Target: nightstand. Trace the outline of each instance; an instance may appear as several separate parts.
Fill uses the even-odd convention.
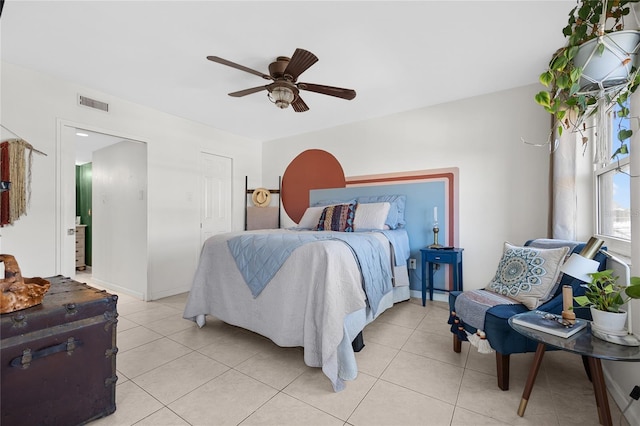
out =
[[[460,248],[446,249],[420,248],[421,254],[422,291],[422,303],[424,307],[426,303],[427,279],[427,274],[429,279],[429,299],[433,301],[433,294],[434,288],[433,281],[433,264],[450,264],[453,268],[453,291],[463,291],[462,268],[462,253],[464,249]],[[425,273],[425,268],[428,262],[428,273]],[[450,291],[445,289],[435,289],[441,291]]]

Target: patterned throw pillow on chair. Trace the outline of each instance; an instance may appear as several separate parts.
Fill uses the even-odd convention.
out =
[[[523,304],[530,309],[534,309],[540,306],[553,289],[566,255],[570,251],[568,247],[545,249],[515,246],[505,242],[503,256],[499,263],[496,274],[485,290],[492,291],[511,298]]]

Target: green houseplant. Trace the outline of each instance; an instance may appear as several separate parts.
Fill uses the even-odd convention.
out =
[[[640,0],[579,0],[577,5],[570,12],[567,26],[562,29],[567,41],[565,46],[557,50],[550,60],[548,69],[540,75],[539,80],[547,89],[535,94],[535,101],[554,117],[554,125],[560,136],[564,130],[579,131],[582,135],[583,144],[588,141],[583,132],[586,128],[585,120],[616,103],[619,105],[618,116],[623,119],[617,133],[620,146],[614,155],[628,153],[627,140],[632,136],[632,131],[627,124],[629,120],[629,108],[625,105],[629,94],[634,92],[640,83],[640,76],[636,67],[637,47],[640,43],[640,32],[624,30],[624,18],[629,16],[632,4]],[[586,70],[605,65],[607,70],[595,75],[595,79]],[[615,52],[609,50],[612,45]],[[621,42],[622,37],[628,40]]]
[[[592,278],[591,282],[586,285],[586,290],[585,295],[573,297],[577,304],[590,307],[594,324],[603,330],[614,331],[623,330],[626,319],[626,312],[620,310],[622,305],[632,299],[640,299],[640,277],[631,277],[629,286],[623,286],[618,283],[618,277],[613,275],[613,270],[607,270],[589,274]]]
[[[589,274],[592,278],[591,282],[586,285],[586,290],[585,295],[573,297],[580,306],[592,306],[599,310],[613,312],[620,312],[620,306],[624,304],[631,299],[640,299],[640,277],[631,277],[629,286],[623,286],[617,283],[618,277],[613,275],[613,270],[606,270]]]

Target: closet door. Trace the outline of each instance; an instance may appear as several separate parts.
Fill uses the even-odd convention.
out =
[[[200,239],[201,246],[207,238],[216,234],[231,231],[231,222],[232,200],[231,194],[232,182],[232,159],[227,157],[220,156],[202,152],[201,157],[201,235]]]

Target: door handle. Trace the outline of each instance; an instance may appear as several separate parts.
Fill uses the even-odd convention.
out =
[[[75,228],[70,228],[67,230],[67,234],[70,235],[74,235],[75,233]]]

